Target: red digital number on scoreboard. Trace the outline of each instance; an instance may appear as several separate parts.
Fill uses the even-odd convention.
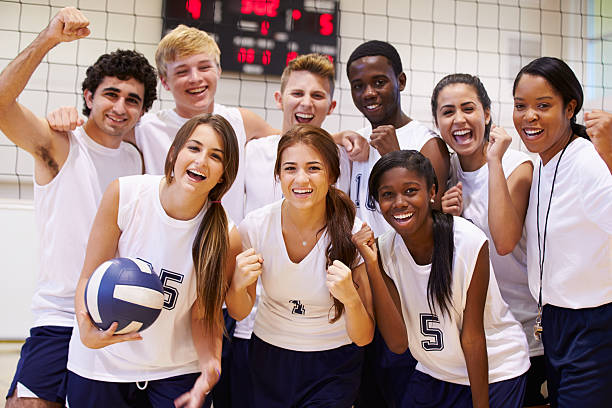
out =
[[[276,17],[279,4],[279,0],[241,0],[241,13],[247,15],[252,13],[256,15],[261,16]]]

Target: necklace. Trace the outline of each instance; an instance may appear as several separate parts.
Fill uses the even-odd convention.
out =
[[[303,247],[306,247],[308,244],[307,240],[303,239],[303,238],[299,230],[295,225],[294,223],[290,218],[288,212],[288,211],[285,207],[285,219],[291,223],[292,225],[293,230],[297,233]]]
[[[539,164],[537,194],[537,199],[536,216],[538,235],[538,252],[539,262],[540,282],[538,302],[538,313],[534,327],[534,336],[536,340],[540,341],[543,330],[542,324],[542,292],[543,270],[545,257],[546,241],[548,219],[550,211],[556,178],[561,159],[572,139],[573,133],[572,133],[567,143],[563,149],[557,162],[554,170],[550,196],[546,213],[544,225],[543,240],[540,240],[540,213],[539,209],[540,205],[540,185],[542,165],[541,159]]]

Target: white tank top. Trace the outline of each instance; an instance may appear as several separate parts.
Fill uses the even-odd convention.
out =
[[[148,113],[143,116],[135,128],[135,137],[137,145],[143,153],[146,174],[164,175],[164,166],[168,151],[180,127],[190,119],[179,116],[173,109],[167,109],[152,113]],[[245,172],[244,159],[244,152],[246,141],[246,133],[241,113],[237,108],[233,108],[218,104],[214,104],[214,113],[223,116],[232,126],[237,138],[239,150],[239,167],[236,178],[228,192],[224,196],[222,200],[223,206],[234,221],[240,222],[244,216],[244,176]]]
[[[351,343],[345,324],[344,314],[333,324],[328,323],[333,313],[333,299],[325,284],[327,271],[325,251],[330,241],[326,231],[309,254],[298,264],[292,262],[287,253],[281,226],[281,207],[283,199],[250,213],[244,219],[239,228],[244,248],[254,248],[264,259],[261,277],[263,288],[255,321],[254,333],[260,338],[268,343],[281,348],[298,351],[317,351],[333,349]],[[356,218],[352,233],[361,229],[361,221]],[[362,262],[359,256],[355,265]]]
[[[70,146],[67,160],[52,181],[45,185],[34,184],[35,217],[38,233],[39,246],[38,279],[36,290],[32,300],[32,309],[34,317],[33,327],[47,325],[74,326],[74,298],[76,286],[83,264],[91,226],[103,193],[110,182],[121,176],[142,173],[142,164],[139,152],[131,145],[123,143],[116,149],[105,147],[92,140],[80,126],[68,135]]]
[[[144,175],[121,178],[117,224],[121,230],[117,256],[124,257],[136,257],[150,263],[162,281],[166,295],[162,312],[152,326],[141,333],[143,340],[115,344],[96,350],[87,348],[81,343],[78,329],[75,325],[69,348],[68,369],[83,377],[102,381],[129,382],[160,379],[199,371],[198,360],[191,333],[191,308],[196,299],[196,279],[191,252],[193,241],[207,206],[194,218],[186,221],[174,219],[167,215],[161,204],[159,196],[159,186],[163,176]],[[228,222],[229,231],[234,225],[230,218]]]
[[[548,220],[543,276],[543,304],[549,303],[555,306],[574,309],[596,307],[612,302],[612,176],[591,142],[579,137],[570,143],[559,164]],[[538,187],[540,158],[535,163],[529,203],[525,224],[527,228],[527,247],[529,282],[532,295],[537,299],[539,294],[540,282],[537,218]],[[540,243],[544,243],[544,227],[555,169],[561,153],[559,151],[541,170],[539,201]]]
[[[460,339],[467,294],[479,252],[486,239],[484,233],[471,223],[462,218],[454,217],[454,249],[452,279],[452,306],[449,314],[442,315],[437,307],[435,313],[430,310],[427,300],[427,285],[432,265],[417,265],[401,237],[394,231],[387,232],[378,239],[378,246],[385,271],[394,282],[401,300],[403,317],[406,324],[410,351],[418,362],[416,369],[440,380],[463,385],[469,385],[467,369]],[[484,313],[484,325],[488,358],[489,384],[517,377],[529,369],[528,345],[521,326],[514,318],[501,296],[495,279],[490,277]]]
[[[541,342],[537,341],[533,335],[533,329],[537,312],[537,303],[529,291],[526,258],[526,240],[525,227],[521,238],[512,252],[504,256],[498,254],[488,226],[488,200],[489,172],[486,164],[476,171],[468,172],[463,171],[457,155],[453,154],[451,158],[451,174],[456,177],[455,183],[461,180],[463,187],[463,210],[462,217],[470,221],[484,231],[489,241],[489,252],[494,271],[502,296],[509,306],[514,316],[522,325],[530,347],[530,356],[543,355],[543,347]],[[502,159],[503,170],[507,179],[520,164],[532,161],[527,154],[513,149],[508,149]]]
[[[368,201],[368,182],[371,170],[381,156],[375,148],[370,146],[369,156],[367,162],[353,162],[350,186],[350,196],[357,208],[357,216],[369,225],[377,237],[391,228],[380,213],[378,205],[374,202]],[[429,140],[439,136],[416,120],[413,120],[400,128],[396,129],[396,133],[400,148],[403,150],[415,150],[420,151]],[[357,131],[369,141],[372,130],[371,125]]]

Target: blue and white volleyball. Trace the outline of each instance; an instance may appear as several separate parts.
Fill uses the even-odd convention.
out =
[[[85,304],[93,322],[99,329],[106,330],[114,322],[119,323],[115,334],[124,334],[143,330],[150,326],[157,318],[161,312],[164,301],[164,294],[162,284],[159,278],[148,263],[136,258],[115,258],[101,264],[93,273],[88,281],[85,293]]]

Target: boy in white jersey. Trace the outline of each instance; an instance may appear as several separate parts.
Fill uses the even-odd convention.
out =
[[[34,322],[29,337],[23,347],[16,374],[8,394],[7,407],[33,406],[40,407],[58,407],[64,405],[59,388],[65,376],[68,345],[74,319],[74,292],[82,263],[89,232],[100,198],[108,183],[119,176],[142,173],[142,163],[138,150],[122,141],[123,136],[131,131],[137,121],[157,97],[155,72],[142,55],[132,51],[120,51],[103,55],[88,71],[83,83],[84,113],[89,117],[84,126],[71,132],[60,132],[52,130],[45,119],[36,117],[29,109],[15,101],[48,51],[60,43],[73,41],[87,36],[89,21],[75,8],[63,8],[32,43],[11,62],[0,75],[0,129],[11,141],[34,156],[35,204],[41,251],[38,287],[33,299]]]
[[[368,224],[377,236],[390,229],[373,202],[368,201],[367,184],[371,169],[381,156],[392,151],[410,149],[419,151],[429,158],[433,165],[440,185],[445,185],[449,167],[449,156],[445,144],[434,132],[406,115],[401,108],[400,92],[404,90],[406,82],[406,76],[402,71],[401,59],[397,51],[391,44],[381,41],[368,41],[357,47],[350,56],[347,65],[347,73],[350,84],[353,101],[358,110],[368,119],[370,125],[358,132],[370,141],[369,156],[366,161],[353,161],[349,195],[357,207],[357,216]],[[416,363],[408,352],[400,357],[389,351],[377,330],[374,340],[368,347],[359,399],[355,402],[357,407],[380,406],[386,401],[390,405],[394,405],[407,378]],[[444,192],[443,188],[436,194],[436,208],[439,208],[440,198]]]

